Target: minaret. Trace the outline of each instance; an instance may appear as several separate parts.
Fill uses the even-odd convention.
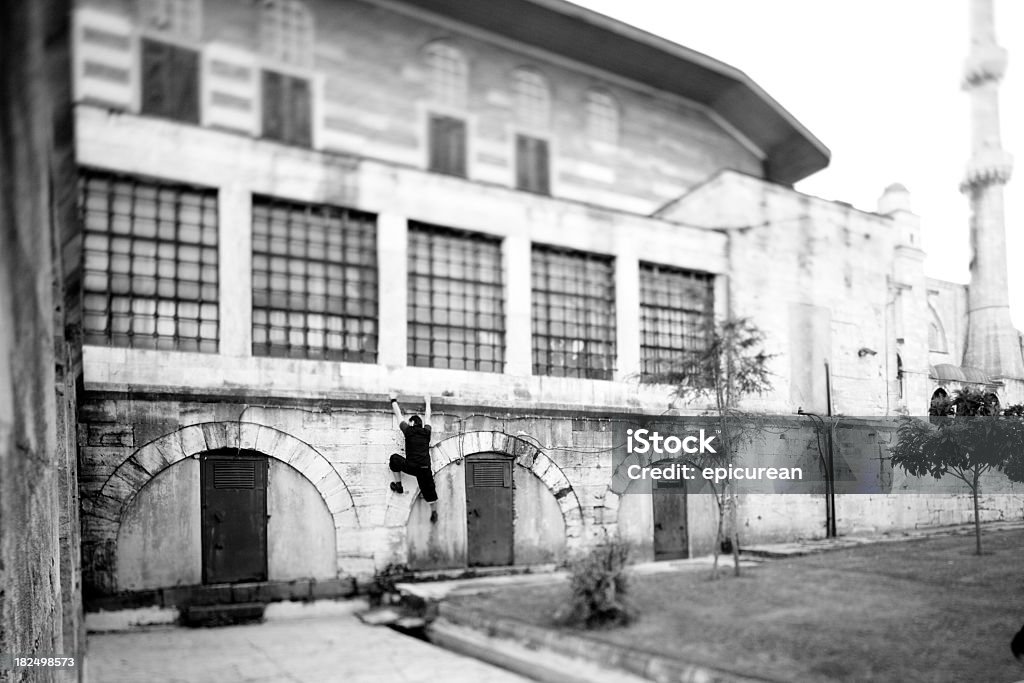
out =
[[[1011,322],[1008,289],[1003,188],[1010,178],[1013,158],[1001,148],[998,89],[1007,64],[1006,51],[996,44],[993,0],[970,0],[971,50],[966,61],[963,86],[971,98],[972,154],[960,189],[970,199],[972,259],[970,265],[971,280],[968,291],[968,333],[963,365],[984,370],[993,378],[1005,377],[1024,378],[1024,366],[1018,334]]]

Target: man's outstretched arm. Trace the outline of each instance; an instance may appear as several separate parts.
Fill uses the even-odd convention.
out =
[[[424,414],[423,419],[424,423],[423,426],[428,428],[431,424],[431,399],[430,395],[424,395],[425,403]]]
[[[396,394],[392,393],[390,396],[391,407],[395,416],[398,420],[400,425],[404,421],[404,417],[402,413],[401,409],[398,403]]]

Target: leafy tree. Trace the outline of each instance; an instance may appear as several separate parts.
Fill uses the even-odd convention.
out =
[[[671,374],[671,381],[676,384],[675,395],[683,400],[709,399],[713,401],[713,414],[718,418],[719,446],[716,453],[703,453],[692,462],[699,469],[706,467],[728,467],[737,461],[738,447],[757,429],[752,429],[753,417],[738,410],[738,404],[744,397],[762,394],[771,389],[771,374],[767,366],[773,357],[764,350],[765,335],[749,318],[729,318],[715,323],[708,334],[706,347],[687,355]],[[729,520],[728,536],[733,556],[735,576],[740,576],[738,527],[736,515],[737,497],[731,492],[732,482],[728,479],[716,485],[709,481],[716,505],[716,540],[714,546],[713,576],[717,577],[719,551],[726,537],[725,520]]]
[[[904,419],[897,432],[897,441],[890,452],[891,462],[914,476],[929,474],[938,479],[949,473],[964,482],[972,491],[977,555],[982,555],[982,546],[978,495],[981,475],[993,469],[1003,472],[1014,481],[1024,481],[1024,411],[1017,406],[1006,409],[1001,418],[998,401],[994,395],[972,390],[962,390],[952,397],[933,400],[930,412],[934,416],[927,422],[911,418]]]

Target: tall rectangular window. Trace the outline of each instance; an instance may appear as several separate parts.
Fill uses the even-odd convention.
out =
[[[323,359],[372,363],[376,361],[378,333],[378,293],[376,217],[372,214],[330,206],[285,202],[263,197],[253,197],[253,354],[259,356]]]
[[[216,190],[87,170],[80,175],[80,204],[84,230],[84,343],[122,347],[211,352],[218,350],[218,212]]]
[[[467,177],[466,126],[464,121],[457,118],[431,114],[429,120],[428,140],[429,148],[429,156],[428,167],[429,171],[462,177]]]
[[[409,226],[408,323],[408,365],[496,372],[503,371],[505,338],[501,252],[501,241],[495,237],[416,223]]]
[[[641,342],[641,377],[643,381],[676,384],[686,378],[693,378],[700,371],[699,358],[707,350],[714,323],[713,275],[646,263],[640,264]]]
[[[516,185],[517,189],[523,190],[540,194],[550,194],[550,179],[548,145],[546,140],[523,135],[516,135]]]
[[[199,55],[197,51],[162,42],[144,38],[141,42],[142,68],[142,86],[141,109],[143,114],[162,117],[195,124],[199,123]]]
[[[611,257],[534,244],[532,254],[533,374],[601,379],[611,379],[615,364],[616,348],[614,268]]]
[[[269,139],[293,145],[308,147],[312,146],[311,119],[311,94],[309,80],[268,70],[263,70],[262,75],[263,127],[263,136]]]

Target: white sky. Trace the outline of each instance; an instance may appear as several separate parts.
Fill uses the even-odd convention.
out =
[[[969,280],[968,203],[958,190],[970,149],[968,97],[960,88],[963,61],[969,49],[967,0],[628,0],[572,0],[581,5],[692,48],[744,71],[833,151],[829,168],[796,185],[803,192],[873,210],[882,191],[891,182],[901,182],[910,190],[913,209],[922,217],[928,275],[960,282]],[[1024,0],[996,0],[997,41],[1009,51],[1009,69],[1001,87],[1002,144],[1017,160],[1015,175],[1005,189],[1011,307],[1017,328],[1024,327],[1024,179]]]

